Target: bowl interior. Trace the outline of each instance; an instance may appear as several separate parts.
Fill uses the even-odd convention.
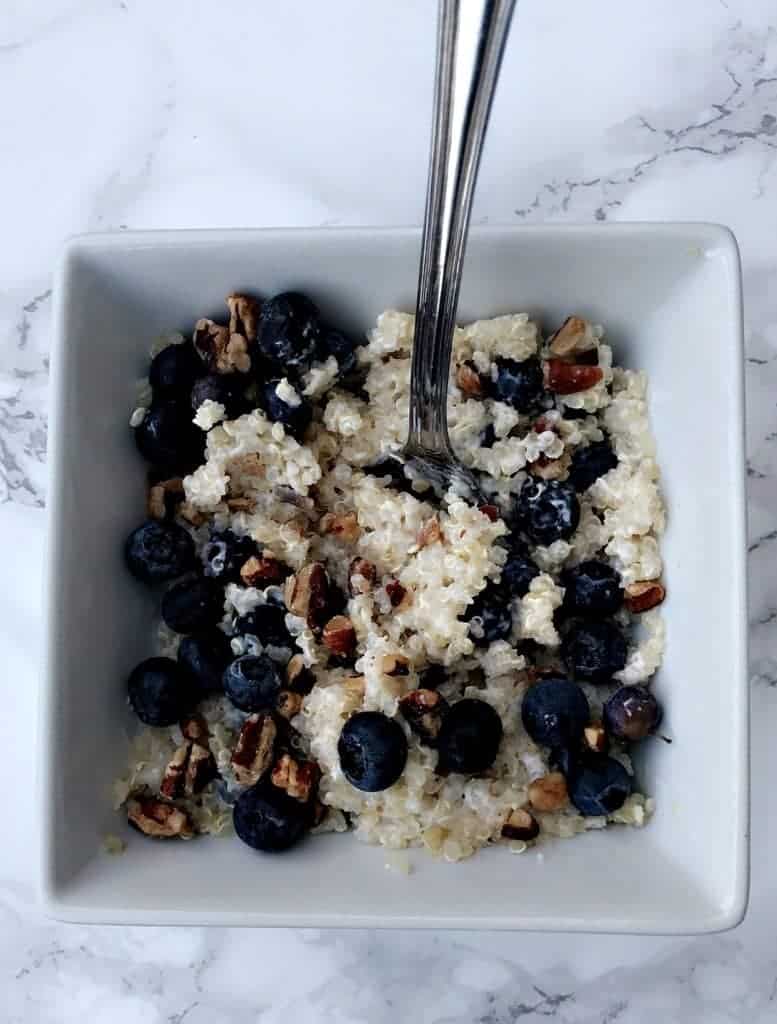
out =
[[[150,654],[156,603],[124,570],[121,552],[123,537],[144,517],[144,472],[128,427],[136,379],[146,372],[149,345],[160,331],[189,328],[199,315],[223,315],[223,297],[236,288],[263,294],[289,288],[308,291],[335,322],[363,333],[383,308],[413,309],[419,238],[416,230],[273,231],[96,236],[71,242],[63,264],[58,292],[58,336],[55,348],[49,599],[50,650],[44,713],[44,898],[59,917],[89,920],[212,923],[562,928],[649,931],[689,931],[724,927],[739,919],[746,899],[746,716],[743,551],[741,320],[737,250],[727,231],[707,226],[638,225],[594,228],[536,228],[473,230],[459,309],[460,321],[526,309],[551,326],[573,311],[605,325],[619,364],[646,369],[650,376],[651,411],[670,518],[665,541],[668,640],[666,661],[655,685],[668,710],[664,729],[673,743],[647,742],[638,761],[641,787],[659,801],[655,818],[647,830],[612,829],[515,857],[502,850],[486,851],[467,863],[449,866],[413,852],[410,876],[386,870],[384,852],[346,837],[320,836],[283,857],[257,856],[237,842],[211,839],[189,844],[152,843],[130,832],[111,808],[110,784],[124,766],[129,716],[124,703],[125,676],[136,661]],[[123,857],[108,857],[99,850],[105,832],[125,834],[130,846]]]

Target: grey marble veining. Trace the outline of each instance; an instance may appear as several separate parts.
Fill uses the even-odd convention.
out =
[[[173,0],[41,0],[0,7],[0,405],[0,523],[4,531],[0,619],[12,713],[0,718],[0,743],[13,770],[0,871],[1,1022],[100,1020],[197,1024],[420,1021],[424,1024],[511,1024],[526,1021],[716,1024],[777,1022],[777,898],[771,854],[775,841],[777,756],[772,738],[777,704],[777,15],[769,0],[660,0],[646,7],[604,0],[578,5],[522,0],[507,56],[473,218],[481,222],[702,219],[729,223],[742,248],[746,307],[754,794],[752,899],[744,925],[729,934],[695,939],[449,934],[202,931],[66,927],[41,920],[33,906],[35,810],[31,787],[17,782],[34,778],[35,681],[40,645],[39,577],[44,507],[48,355],[53,267],[63,238],[78,231],[151,227],[418,222],[423,205],[434,3],[286,2],[231,0],[215,5]],[[704,359],[704,337],[687,339]]]

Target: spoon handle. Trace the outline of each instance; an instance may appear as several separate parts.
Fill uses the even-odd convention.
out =
[[[451,448],[447,426],[447,400],[451,350],[464,253],[474,190],[485,132],[515,0],[440,0],[432,137],[419,278],[412,365],[408,450],[450,456]]]

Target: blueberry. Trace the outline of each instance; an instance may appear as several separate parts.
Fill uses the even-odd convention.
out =
[[[143,458],[153,465],[175,472],[185,473],[191,471],[202,461],[204,454],[204,433],[193,423],[189,403],[169,400],[152,403],[140,425],[136,427],[134,433],[136,445]]]
[[[232,419],[247,411],[247,403],[242,392],[243,384],[237,374],[207,374],[194,383],[190,395],[191,408],[195,413],[206,400],[219,403],[224,407],[227,419]]]
[[[576,764],[567,777],[567,781],[570,799],[576,808],[585,816],[605,816],[620,808],[632,790],[632,779],[620,762],[610,757],[599,755],[589,755]]]
[[[420,676],[420,688],[427,689],[435,690],[447,681],[447,673],[444,667],[439,664],[431,664],[428,668],[423,671]]]
[[[228,638],[218,628],[189,636],[182,637],[178,650],[178,662],[181,667],[198,691],[203,694],[223,690],[223,674],[233,658],[232,652]]]
[[[187,679],[177,663],[170,658],[160,657],[153,657],[142,662],[134,668],[128,679],[128,693],[130,704],[140,720],[146,725],[158,727],[170,726],[178,721],[194,702],[192,692],[187,683]]]
[[[320,329],[318,309],[310,299],[300,293],[286,292],[267,300],[262,305],[258,333],[258,345],[262,353],[275,364],[289,371],[302,372],[308,367],[314,355],[318,340]]]
[[[300,840],[307,830],[309,819],[306,806],[290,796],[281,789],[265,781],[244,791],[236,801],[233,812],[233,823],[236,834],[246,844],[256,850],[267,852],[279,852],[288,849]]]
[[[604,562],[596,560],[589,560],[572,569],[564,571],[561,576],[561,584],[565,587],[564,606],[565,610],[576,615],[591,617],[612,615],[620,609],[623,601],[623,593],[620,576],[611,566]]]
[[[241,582],[240,571],[247,560],[252,557],[261,557],[261,547],[248,535],[239,536],[228,529],[220,532],[213,532],[208,542],[204,545],[201,556],[206,576],[212,577],[226,583],[230,582],[237,583]]]
[[[353,714],[343,726],[338,743],[338,754],[341,767],[349,783],[357,789],[367,792],[376,792],[384,790],[396,783],[404,770],[408,750],[406,737],[400,725],[394,720],[379,712],[368,711]]]
[[[527,554],[517,551],[509,554],[507,560],[502,568],[501,585],[506,588],[513,597],[522,597],[529,591],[532,580],[540,574],[539,568]]]
[[[483,590],[475,597],[466,610],[465,618],[470,624],[469,634],[476,646],[486,646],[494,641],[508,639],[512,628],[512,613],[510,604],[511,600],[509,593],[501,586],[490,581]]]
[[[598,479],[618,465],[618,459],[608,441],[593,442],[584,448],[579,448],[573,453],[569,476],[569,480],[578,492],[584,492]]]
[[[223,617],[224,607],[224,594],[222,586],[215,580],[206,577],[189,580],[183,580],[175,584],[164,594],[161,604],[161,616],[168,627],[178,633],[187,634],[199,631],[216,625]]]
[[[490,449],[492,448],[497,439],[493,424],[488,423],[480,437],[480,448]]]
[[[526,481],[516,501],[515,511],[518,522],[531,541],[539,545],[547,546],[558,540],[567,539],[575,532],[580,519],[580,506],[573,487],[569,483],[556,481]]]
[[[299,405],[291,405],[277,394],[278,378],[267,382],[262,389],[262,407],[271,421],[281,423],[286,432],[298,440],[302,438],[312,419],[313,411],[310,402],[301,395]]]
[[[331,356],[335,358],[338,364],[340,375],[348,375],[352,373],[357,365],[356,349],[363,343],[335,328],[326,326],[322,328],[319,337],[316,354],[319,360],[324,361]]]
[[[562,657],[567,668],[576,678],[598,684],[609,682],[614,674],[625,667],[627,656],[627,643],[620,629],[610,621],[594,621],[573,626],[562,641]]]
[[[263,655],[245,655],[232,662],[223,673],[223,688],[233,705],[242,710],[251,712],[273,709],[282,686],[282,679],[277,665],[269,658]]]
[[[253,635],[264,645],[271,645],[281,647],[292,647],[292,639],[285,625],[286,608],[271,604],[262,604],[237,619],[235,625],[235,632],[240,635]]]
[[[195,560],[195,549],[192,539],[186,530],[176,523],[156,520],[148,520],[130,534],[125,543],[125,559],[130,572],[137,578],[146,583],[167,582],[193,568]]]
[[[149,370],[149,380],[155,399],[164,398],[177,398],[185,401],[195,381],[203,372],[202,363],[190,342],[169,345],[163,349],[152,359]]]
[[[534,356],[520,362],[507,358],[496,359],[497,372],[496,379],[492,385],[492,395],[496,400],[509,404],[521,412],[528,413],[537,405],[544,391],[543,371],[539,360]]]
[[[553,748],[564,748],[575,745],[582,737],[584,728],[588,724],[590,711],[586,696],[578,685],[567,679],[552,677],[538,680],[526,691],[521,708],[522,721],[527,733],[536,743]]]
[[[656,730],[662,718],[662,710],[653,694],[643,686],[629,685],[620,688],[605,702],[603,712],[603,720],[608,733],[618,739],[637,742]]]
[[[443,718],[437,739],[439,755],[438,772],[443,775],[452,772],[467,774],[479,774],[489,769],[493,764],[502,738],[503,730],[501,719],[493,707],[484,701],[474,698],[465,698],[454,704]]]

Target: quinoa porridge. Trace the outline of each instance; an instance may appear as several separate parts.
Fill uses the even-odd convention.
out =
[[[362,340],[324,324],[311,300],[288,292],[261,303],[246,295],[229,296],[229,322],[198,321],[191,336],[173,335],[158,343],[131,422],[139,451],[149,463],[148,519],[126,540],[129,571],[161,592],[157,650],[129,675],[128,698],[141,724],[131,743],[127,773],[115,783],[115,800],[141,832],[158,838],[233,833],[258,850],[284,850],[311,832],[354,832],[358,839],[392,848],[416,846],[455,862],[494,842],[514,848],[611,824],[643,825],[653,809],[634,778],[629,750],[657,730],[662,713],[649,688],[664,647],[662,564],[658,541],[665,522],[642,373],[616,367],[602,329],[573,315],[546,337],[526,314],[500,316],[456,328],[449,400],[450,436],[461,461],[478,473],[486,503],[477,508],[452,492],[441,496],[406,478],[399,459],[407,424],[413,316],[390,309]]]

